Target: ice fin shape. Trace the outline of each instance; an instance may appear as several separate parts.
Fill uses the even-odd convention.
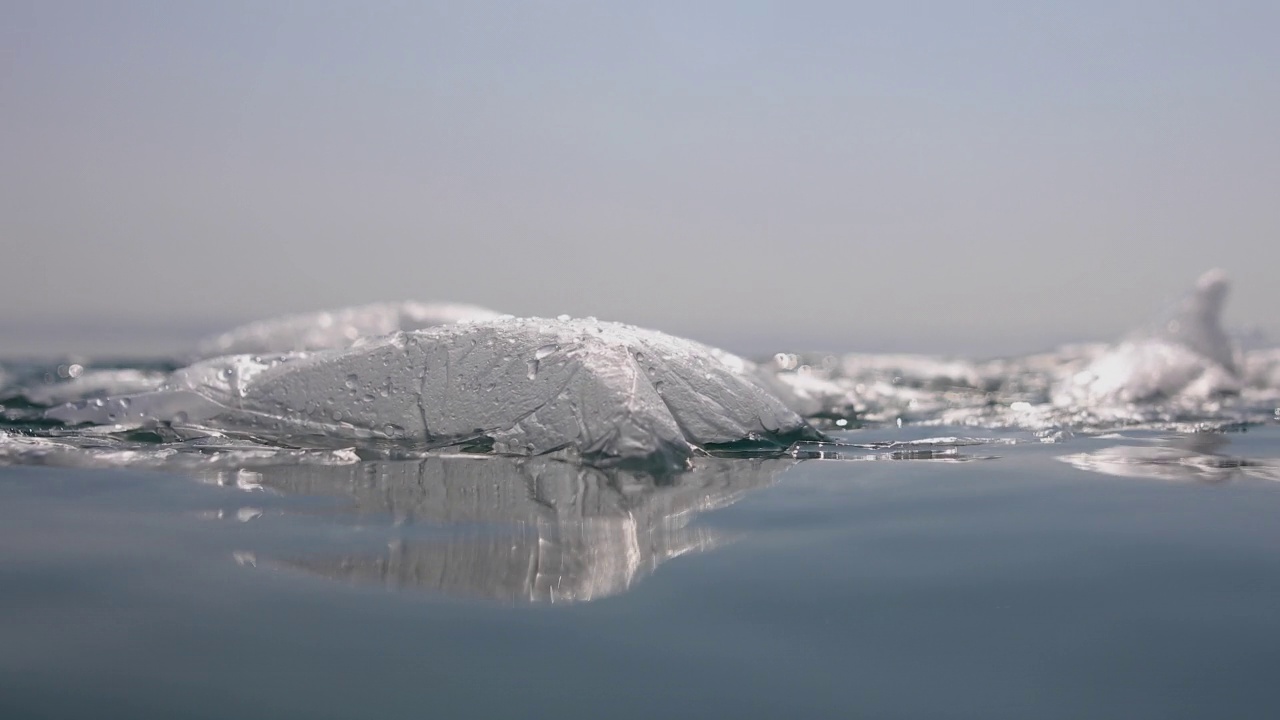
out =
[[[1232,345],[1221,325],[1221,316],[1228,288],[1227,276],[1218,269],[1204,274],[1185,298],[1172,318],[1152,330],[1138,333],[1101,354],[1083,370],[1065,379],[1054,396],[1055,404],[1070,405],[1147,401],[1179,397],[1204,398],[1219,394],[1237,392],[1242,388]]]
[[[820,437],[797,414],[738,370],[735,357],[680,338],[616,323],[514,318],[391,334],[346,350],[261,357],[242,355],[205,361],[176,372],[161,390],[53,408],[46,416],[63,422],[109,424],[131,427],[159,424],[189,425],[307,444],[387,439],[426,448],[489,442],[497,453],[531,455],[566,449],[591,462],[650,461],[673,467],[684,466],[697,448],[744,442],[780,448],[795,440]]]
[[[344,348],[349,347],[361,338],[385,335],[399,331],[414,330],[464,321],[490,320],[502,316],[497,312],[473,305],[406,301],[377,303],[334,310],[290,315],[253,322],[201,341],[196,347],[196,356],[205,358],[231,354],[274,353]]]
[[[1202,356],[1211,359],[1229,371],[1236,372],[1236,363],[1232,344],[1221,324],[1221,319],[1229,286],[1226,274],[1221,270],[1211,270],[1199,278],[1194,289],[1183,300],[1176,315],[1157,331],[1156,336],[1180,344]]]

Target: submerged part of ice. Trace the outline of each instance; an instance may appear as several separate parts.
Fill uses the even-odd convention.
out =
[[[566,450],[591,462],[654,461],[666,466],[682,467],[698,448],[745,442],[780,448],[795,440],[821,437],[798,415],[744,374],[745,361],[691,341],[614,322],[513,319],[451,325],[372,339],[348,350],[263,356],[240,355],[207,360],[177,371],[156,391],[65,405],[48,411],[45,417],[70,424],[89,423],[124,428],[155,426],[199,427],[298,444],[374,441],[426,448],[467,444],[489,446],[498,453],[531,455]]]
[[[667,560],[718,545],[719,535],[691,524],[698,514],[733,503],[749,491],[770,485],[795,461],[703,459],[690,471],[658,476],[620,468],[597,468],[545,458],[515,458],[445,455],[416,461],[353,465],[262,467],[251,473],[225,472],[208,475],[222,485],[294,495],[331,497],[344,501],[364,537],[377,532],[380,521],[388,532],[369,548],[352,548],[349,541],[328,551],[322,544],[304,553],[264,560],[336,579],[510,602],[585,602],[622,593]],[[234,517],[258,517],[257,522],[271,522],[271,512],[261,515],[237,512]],[[246,493],[246,500],[255,510],[263,503]],[[430,525],[430,533],[413,532],[416,524]],[[260,549],[254,556],[260,567],[266,554]],[[341,521],[342,510],[328,514]]]
[[[276,353],[346,348],[362,338],[386,335],[394,332],[415,330],[460,322],[489,320],[501,317],[500,313],[474,305],[407,301],[377,303],[334,310],[290,315],[253,322],[201,341],[196,348],[197,356],[205,358],[233,354]]]

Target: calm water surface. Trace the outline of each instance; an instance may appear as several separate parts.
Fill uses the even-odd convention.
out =
[[[1280,714],[1280,484],[1275,483],[1280,428],[1264,425],[1242,433],[1198,437],[1135,433],[1046,444],[1025,433],[981,435],[1015,444],[929,445],[926,450],[874,447],[833,460],[706,462],[694,473],[669,479],[592,471],[552,462],[440,457],[422,462],[190,472],[0,467],[0,718],[305,718],[499,717],[1270,718]],[[907,427],[845,436],[864,443],[975,433]]]

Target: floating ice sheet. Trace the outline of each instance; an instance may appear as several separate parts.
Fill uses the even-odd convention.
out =
[[[208,360],[177,371],[156,391],[87,401],[50,409],[47,418],[70,424],[90,423],[122,429],[146,427],[205,428],[303,445],[380,442],[424,448],[483,444],[502,454],[540,454],[563,449],[592,462],[635,461],[682,467],[698,448],[735,443],[756,443],[780,449],[794,440],[820,437],[799,416],[742,372],[743,360],[694,342],[626,325],[585,320],[508,319],[446,326],[372,339],[348,350],[263,356],[240,355]]]

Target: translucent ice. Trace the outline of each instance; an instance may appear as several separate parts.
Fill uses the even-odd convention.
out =
[[[178,371],[157,391],[65,405],[48,411],[47,417],[64,422],[135,427],[161,424],[206,428],[306,445],[367,440],[388,441],[425,448],[470,444],[491,447],[496,453],[532,455],[564,449],[592,462],[649,461],[672,467],[684,466],[697,448],[746,442],[775,448],[819,435],[778,399],[742,373],[743,360],[688,340],[617,323],[511,318],[390,334],[345,350],[260,356],[240,355],[207,360]]]
[[[497,312],[473,305],[406,301],[377,303],[334,310],[290,315],[253,322],[206,339],[198,344],[196,351],[198,357],[211,357],[230,354],[275,353],[343,348],[351,346],[360,338],[385,335],[399,331],[414,330],[465,321],[489,320],[502,316]]]

